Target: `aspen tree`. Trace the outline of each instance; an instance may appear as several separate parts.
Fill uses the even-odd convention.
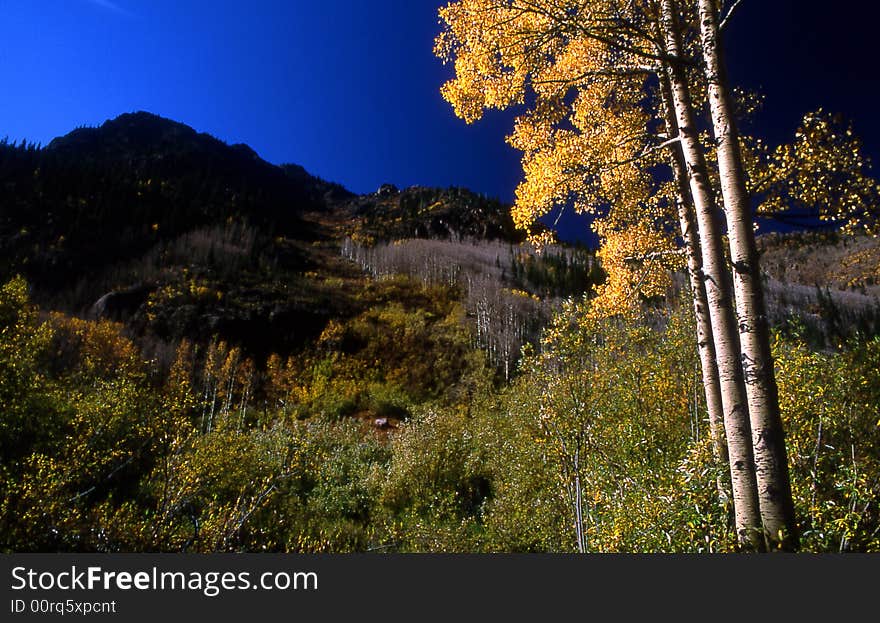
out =
[[[749,407],[761,518],[768,539],[774,547],[790,550],[797,549],[797,532],[774,366],[770,345],[770,336],[756,244],[750,199],[746,186],[746,176],[720,42],[719,21],[715,0],[698,0],[702,52],[714,135],[716,144],[720,184],[727,221],[744,377]]]
[[[758,199],[758,214],[781,219],[816,218],[837,224],[848,234],[863,233],[874,236],[880,234],[880,184],[871,174],[871,160],[864,152],[861,139],[856,135],[852,123],[820,109],[804,115],[792,142],[780,145],[772,150],[761,140],[744,141],[748,149],[745,153],[750,194]]]
[[[485,109],[529,104],[527,112],[519,117],[509,143],[523,151],[524,180],[518,189],[512,217],[523,228],[556,207],[569,205],[595,214],[594,227],[602,242],[601,256],[609,277],[595,307],[626,313],[637,292],[650,295],[662,289],[664,266],[653,266],[637,278],[625,260],[627,254],[663,257],[673,246],[668,218],[677,218],[691,277],[702,283],[693,287],[706,394],[717,455],[722,456],[726,436],[737,533],[744,547],[762,550],[764,543],[738,325],[733,309],[732,281],[724,255],[721,222],[705,146],[696,121],[704,78],[695,73],[700,59],[687,57],[683,41],[693,42],[699,32],[691,27],[700,8],[694,0],[593,1],[459,0],[440,10],[445,29],[437,39],[436,54],[455,63],[455,78],[444,85],[443,95],[467,122],[477,120]],[[674,182],[659,188],[651,173],[665,147]],[[659,79],[661,95],[652,103],[647,96],[650,76]],[[652,131],[658,124],[666,126],[666,142],[661,145]],[[663,194],[677,210],[664,210]]]
[[[739,541],[750,548],[762,549],[763,540],[748,407],[746,399],[736,320],[731,304],[729,277],[722,249],[721,230],[705,157],[700,141],[687,74],[681,61],[682,41],[678,10],[675,0],[661,0],[660,24],[665,40],[665,47],[672,60],[666,63],[681,148],[687,168],[691,194],[694,203],[701,244],[707,296],[717,358],[727,440],[736,529]]]
[[[650,110],[645,110],[646,78],[653,73],[665,77],[661,60],[668,58],[662,37],[645,35],[659,30],[655,3],[540,3],[512,1],[464,0],[440,10],[448,29],[437,39],[437,53],[447,59],[455,57],[456,76],[443,87],[443,94],[465,121],[477,120],[486,108],[503,108],[524,101],[527,85],[533,88],[537,103],[518,119],[509,143],[523,152],[524,182],[519,186],[513,216],[522,229],[557,205],[572,201],[575,209],[595,214],[594,227],[602,241],[601,255],[608,278],[595,305],[607,312],[632,313],[636,289],[649,296],[663,293],[667,266],[653,264],[639,275],[626,264],[627,256],[662,253],[674,247],[667,224],[671,214],[661,212],[650,168],[661,161],[646,130],[652,119]],[[716,225],[707,244],[713,255],[706,281],[713,288],[712,299],[702,303],[706,287],[699,278],[693,287],[705,384],[714,444],[719,458],[726,458],[721,404],[726,401],[730,432],[738,440],[733,446],[746,454],[731,462],[739,481],[747,481],[751,468],[750,439],[732,309],[720,242],[720,230]],[[702,266],[696,233],[681,198],[677,203],[682,238],[693,242],[685,247],[693,277]],[[740,522],[741,534],[758,530],[757,509]],[[716,345],[719,341],[724,371],[723,400],[717,374]],[[710,334],[709,304],[725,322],[716,321],[718,336]],[[740,494],[740,507],[754,508],[754,495]],[[707,189],[702,198],[710,197],[708,174],[702,176]],[[572,89],[576,97],[565,100]]]

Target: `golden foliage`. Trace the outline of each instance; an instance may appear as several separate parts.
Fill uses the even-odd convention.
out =
[[[668,187],[655,181],[651,170],[664,154],[651,130],[652,122],[645,58],[651,56],[651,43],[636,28],[620,27],[620,16],[626,14],[635,22],[652,18],[651,2],[628,3],[626,8],[615,2],[527,2],[520,0],[459,0],[439,10],[444,29],[435,42],[435,53],[446,62],[454,61],[455,76],[442,87],[442,95],[468,124],[480,118],[484,110],[528,103],[527,110],[518,115],[508,143],[522,152],[523,180],[517,188],[512,215],[516,227],[531,233],[536,220],[567,209],[594,215],[594,227],[602,242],[609,280],[604,290],[604,306],[609,312],[631,310],[634,291],[644,287],[643,294],[652,297],[662,288],[661,263],[653,263],[647,275],[639,278],[623,259],[668,251],[674,240],[664,233],[670,223]],[[539,246],[545,242],[543,232],[531,240]]]
[[[674,242],[669,234],[648,227],[643,224],[637,224],[628,228],[603,232],[604,243],[597,255],[608,275],[606,282],[597,288],[597,297],[591,310],[592,315],[601,316],[619,314],[635,317],[640,312],[639,295],[649,297],[664,296],[671,285],[671,268],[675,268],[680,256],[673,253]]]
[[[865,232],[876,236],[880,231],[880,183],[869,175],[871,160],[864,154],[862,142],[855,134],[851,124],[845,123],[841,118],[820,110],[805,115],[792,143],[781,145],[771,152],[767,146],[759,141],[751,146],[752,159],[758,172],[753,173],[753,190],[765,196],[758,211],[768,214],[778,214],[794,208],[804,209],[824,220],[838,223],[845,233]]]

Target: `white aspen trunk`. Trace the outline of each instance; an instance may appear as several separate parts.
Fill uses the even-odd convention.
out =
[[[249,378],[244,387],[240,411],[238,426],[238,431],[244,430],[244,424],[248,403],[250,398],[250,394],[252,382],[252,378]]]
[[[672,145],[670,163],[676,183],[676,207],[685,248],[689,281],[693,295],[693,303],[696,326],[698,351],[701,365],[702,380],[709,419],[709,427],[715,458],[720,466],[727,465],[729,460],[724,424],[724,411],[714,343],[712,337],[712,328],[706,289],[703,279],[703,263],[699,237],[694,213],[689,201],[690,197],[689,183],[683,154],[680,145]],[[671,85],[667,75],[660,75],[661,92],[667,138],[673,137],[677,132]],[[729,487],[725,479],[719,477],[717,484],[720,497],[723,503],[730,499]]]
[[[230,377],[225,403],[221,411],[224,418],[228,418],[233,408],[233,401],[235,382],[235,374],[237,369],[237,365],[232,368],[230,373]]]
[[[574,459],[574,471],[575,479],[574,483],[575,491],[575,512],[576,530],[579,552],[583,554],[587,552],[587,544],[585,535],[582,508],[582,488],[580,480],[580,444],[577,444]]]
[[[740,546],[759,550],[763,548],[762,528],[759,509],[748,408],[745,395],[736,323],[732,307],[729,282],[721,244],[721,231],[704,155],[699,140],[686,72],[680,59],[682,47],[675,0],[663,0],[661,24],[668,54],[674,59],[667,66],[680,142],[687,169],[691,194],[694,202],[703,259],[703,271],[718,367],[728,447],[736,531]]]
[[[700,33],[714,135],[717,146],[719,173],[727,220],[742,354],[742,364],[748,400],[761,515],[766,535],[773,547],[791,550],[797,549],[797,525],[795,520],[785,443],[770,343],[770,336],[751,211],[751,204],[745,181],[745,173],[719,36],[717,8],[713,0],[699,0]]]
[[[217,397],[218,389],[217,390],[218,383],[215,383],[213,390],[211,401],[210,413],[209,414],[207,428],[206,432],[209,433],[211,432],[213,428],[216,405],[217,401]]]
[[[202,406],[202,410],[201,425],[200,429],[202,433],[207,432],[208,412],[208,398],[210,394],[209,390],[208,381],[205,379],[203,379],[204,389],[203,393]]]

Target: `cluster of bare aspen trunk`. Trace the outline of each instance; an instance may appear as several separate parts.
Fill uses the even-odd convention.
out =
[[[658,27],[663,46],[659,76],[667,135],[679,139],[671,143],[670,161],[678,187],[678,210],[694,301],[704,385],[716,457],[730,465],[730,491],[737,534],[743,548],[796,550],[798,539],[770,343],[770,336],[760,276],[751,209],[730,90],[726,76],[720,36],[718,5],[714,0],[697,0],[701,59],[710,110],[732,271],[728,270],[723,246],[721,213],[710,178],[706,153],[700,138],[683,49],[681,17],[676,0],[661,0]],[[718,482],[723,496],[727,496],[727,482]]]
[[[200,426],[203,433],[209,433],[221,423],[228,428],[243,430],[245,417],[255,384],[255,369],[252,361],[242,355],[240,347],[229,347],[225,341],[212,341],[207,348],[204,363],[199,380],[200,384],[202,413]]]
[[[411,239],[365,246],[346,238],[342,243],[341,253],[375,278],[404,274],[418,279],[427,285],[441,285],[460,288],[464,297],[465,310],[474,321],[475,345],[485,352],[489,364],[499,370],[506,380],[510,380],[525,344],[536,340],[548,314],[549,304],[520,292],[503,287],[504,271],[501,267],[500,258],[513,256],[513,246],[498,242],[461,242],[425,239]]]

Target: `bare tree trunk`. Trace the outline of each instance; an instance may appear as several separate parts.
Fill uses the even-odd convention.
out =
[[[583,496],[582,487],[580,479],[580,442],[576,447],[574,458],[574,472],[575,478],[574,483],[575,493],[574,497],[575,511],[576,531],[579,553],[587,553],[587,541],[584,528],[583,513]]]
[[[663,0],[661,4],[661,24],[668,54],[674,59],[667,66],[682,152],[686,163],[691,193],[694,202],[703,259],[703,271],[716,354],[728,447],[737,538],[743,547],[759,550],[763,548],[762,528],[759,510],[748,408],[745,395],[736,323],[732,307],[729,282],[721,244],[721,233],[704,155],[699,140],[686,72],[682,63],[675,60],[681,57],[682,44],[675,0]]]
[[[779,406],[767,317],[752,219],[750,200],[746,186],[744,169],[719,37],[717,8],[713,0],[699,0],[699,16],[702,46],[714,134],[716,139],[721,187],[727,218],[739,328],[743,367],[750,414],[761,517],[768,538],[773,546],[789,550],[796,550],[798,541],[783,429]]]
[[[724,424],[724,411],[706,289],[703,277],[703,261],[695,216],[690,201],[690,189],[684,157],[680,145],[673,144],[671,148],[670,162],[676,183],[676,204],[687,261],[687,269],[692,292],[697,335],[698,352],[700,357],[703,385],[709,418],[709,427],[715,458],[719,466],[727,465],[729,460]],[[660,72],[661,94],[667,138],[671,138],[677,134],[677,128],[671,84],[668,75]],[[730,499],[729,484],[725,478],[719,477],[717,483],[719,495],[723,504]]]

